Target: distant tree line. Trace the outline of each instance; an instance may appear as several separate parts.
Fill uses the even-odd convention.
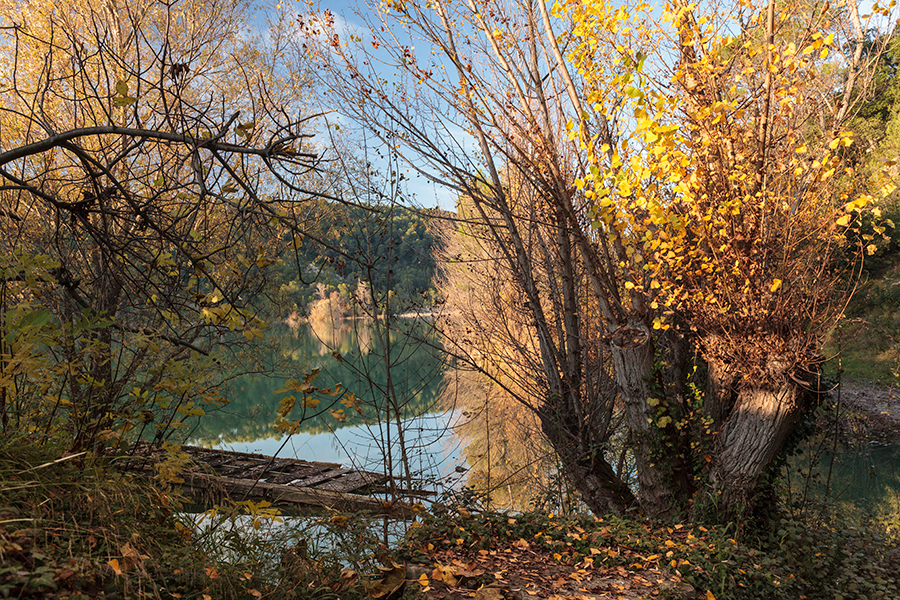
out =
[[[433,284],[435,265],[433,250],[436,238],[429,222],[431,215],[425,212],[401,207],[348,206],[334,203],[322,203],[321,216],[316,231],[309,234],[321,243],[303,243],[289,256],[283,256],[278,269],[278,290],[277,301],[279,309],[308,317],[313,303],[336,292],[345,306],[373,304],[372,293],[379,307],[376,312],[384,312],[384,304],[390,299],[390,312],[397,313],[427,308],[433,305],[436,296]],[[435,215],[443,212],[435,209]]]

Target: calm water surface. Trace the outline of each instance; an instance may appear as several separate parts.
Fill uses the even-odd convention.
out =
[[[205,415],[189,443],[215,448],[334,463],[381,472],[385,467],[385,455],[396,466],[401,444],[396,422],[398,412],[412,472],[428,479],[442,478],[462,463],[457,440],[450,430],[455,414],[441,406],[439,397],[446,362],[436,336],[421,322],[402,319],[391,333],[380,332],[372,321],[353,320],[336,327],[300,325],[294,329],[281,324],[271,330],[266,351],[241,363],[240,370],[256,370],[255,374],[236,377],[226,388],[229,405]],[[298,406],[288,417],[300,421],[300,432],[288,436],[273,429],[280,400],[294,393],[282,391],[289,379],[302,380],[316,369],[320,370],[311,383],[316,387],[334,389],[338,384],[356,397],[361,413],[321,395],[322,403],[303,414]],[[387,412],[388,398],[392,398],[398,410]],[[343,423],[330,411],[343,410]]]

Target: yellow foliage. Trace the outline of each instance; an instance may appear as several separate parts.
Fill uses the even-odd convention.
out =
[[[642,2],[611,3],[606,0],[558,2],[555,11],[572,19],[570,59],[584,77],[593,110],[609,115],[624,101],[626,118],[620,122],[617,144],[596,147],[596,139],[582,138],[593,168],[579,184],[594,201],[591,212],[594,227],[620,245],[627,290],[674,308],[702,332],[772,330],[783,326],[796,335],[804,326],[795,318],[799,306],[828,300],[834,280],[826,276],[828,262],[839,252],[862,252],[862,247],[848,248],[848,231],[872,202],[871,195],[852,196],[852,182],[843,173],[843,150],[854,145],[853,131],[839,131],[840,121],[830,135],[817,135],[808,123],[822,107],[819,94],[834,66],[827,63],[828,49],[835,45],[834,32],[773,29],[767,40],[765,7],[749,18],[750,27],[742,29],[735,6],[701,6],[680,1],[667,4],[657,19]],[[805,16],[796,5],[778,5],[774,23],[790,23]],[[589,135],[588,119],[572,126],[581,136]],[[790,293],[777,294],[784,280],[791,282]],[[664,321],[657,317],[653,328],[664,328]],[[825,308],[814,319],[827,317]]]

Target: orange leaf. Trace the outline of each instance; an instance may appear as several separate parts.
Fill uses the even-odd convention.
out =
[[[707,590],[706,595],[706,600],[716,600],[715,596],[714,595],[711,591]]]
[[[124,573],[120,567],[118,559],[112,559],[106,562],[112,568],[116,575],[121,575]]]

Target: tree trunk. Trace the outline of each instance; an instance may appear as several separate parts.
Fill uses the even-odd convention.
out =
[[[713,430],[717,432],[721,430],[729,416],[735,404],[735,392],[734,388],[735,374],[732,366],[718,361],[709,361],[708,366],[707,391],[704,410],[713,420]]]
[[[573,435],[572,429],[565,424],[565,417],[557,412],[553,414],[542,414],[540,420],[543,431],[561,460],[566,478],[580,494],[581,498],[592,512],[598,516],[611,513],[621,515],[638,503],[631,490],[615,473],[603,454],[604,445],[583,437],[590,434],[582,428],[580,436]]]
[[[714,462],[710,475],[713,495],[712,501],[718,522],[739,520],[746,512],[755,498],[761,477],[768,469],[776,458],[802,409],[802,387],[785,375],[781,382],[747,385],[739,389],[736,402],[718,437]]]
[[[656,413],[647,400],[655,396],[651,386],[655,372],[653,347],[649,330],[644,323],[633,322],[616,330],[611,343],[611,350],[615,372],[633,441],[634,453],[638,476],[640,502],[645,515],[653,519],[666,519],[674,516],[685,506],[691,494],[689,484],[690,478],[677,448],[667,448],[666,443],[678,444],[678,439],[656,424]]]

